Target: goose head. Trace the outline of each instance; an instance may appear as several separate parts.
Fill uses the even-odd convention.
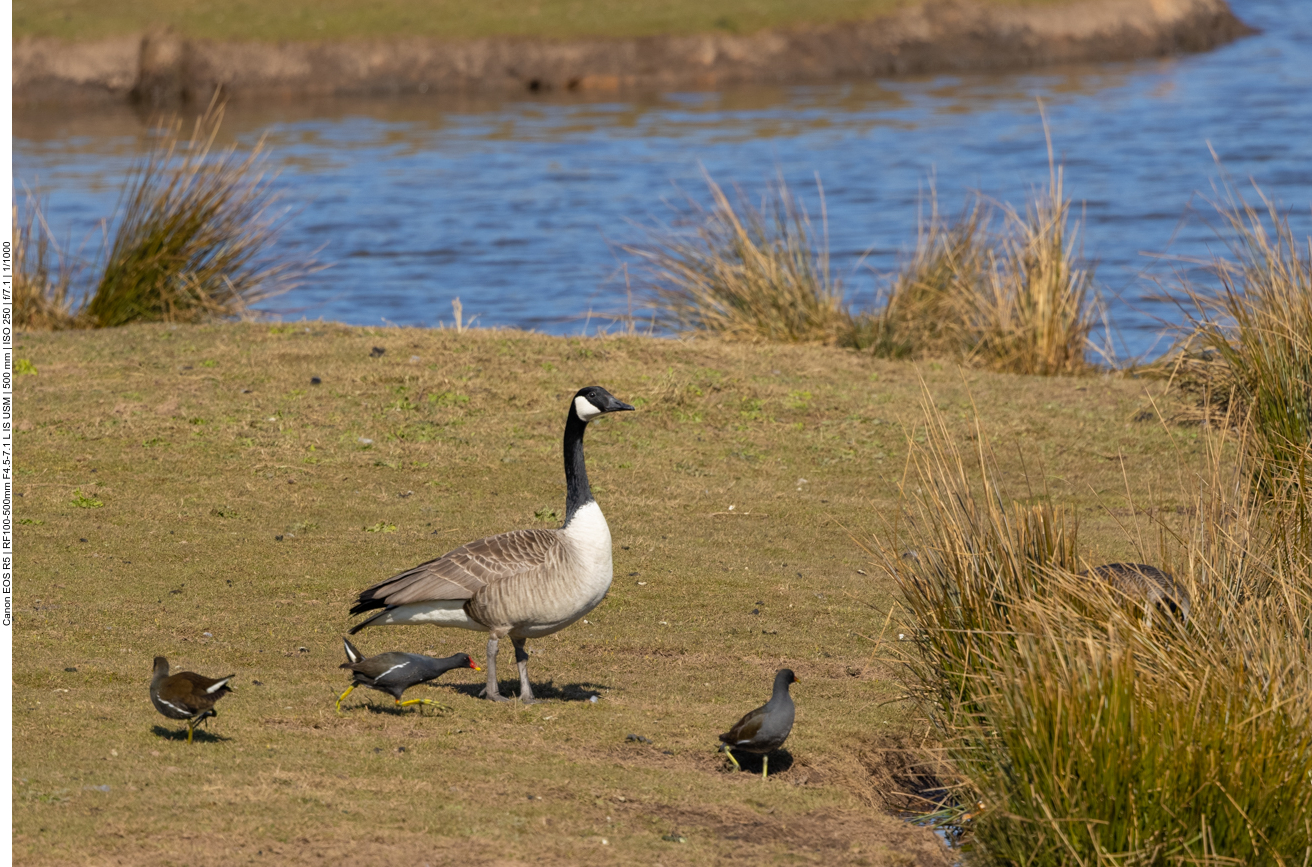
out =
[[[633,411],[635,407],[616,398],[604,388],[599,386],[589,386],[581,389],[575,394],[572,405],[572,413],[578,418],[585,423],[604,414],[622,411]]]

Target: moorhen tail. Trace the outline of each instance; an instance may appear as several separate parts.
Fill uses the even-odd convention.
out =
[[[763,756],[763,780],[768,776],[768,754],[782,746],[790,734],[795,715],[795,705],[789,693],[789,685],[799,681],[791,669],[784,669],[777,672],[774,682],[772,697],[766,704],[746,714],[726,733],[719,736],[724,751],[737,770],[741,771],[741,767],[731,751],[738,750]]]
[[[462,653],[444,658],[435,658],[419,654],[388,652],[367,658],[344,637],[344,647],[348,661],[339,667],[353,672],[353,682],[337,699],[337,709],[340,714],[340,703],[359,685],[392,695],[398,707],[428,704],[444,710],[450,710],[446,706],[428,699],[413,699],[402,701],[401,696],[406,690],[415,685],[428,682],[455,668],[469,667],[476,671],[481,671],[468,654]]]
[[[155,708],[167,718],[187,721],[187,742],[191,743],[196,725],[208,718],[217,715],[214,706],[218,699],[233,691],[227,684],[235,675],[214,679],[187,671],[170,676],[168,659],[158,655],[154,660],[153,676],[150,686],[150,696]]]

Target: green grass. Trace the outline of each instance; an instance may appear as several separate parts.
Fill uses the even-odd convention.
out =
[[[16,626],[14,669],[14,853],[18,863],[421,863],[932,864],[929,833],[885,814],[881,805],[896,784],[879,745],[925,735],[884,657],[880,625],[896,591],[855,542],[897,519],[908,454],[904,427],[919,419],[917,367],[832,348],[615,337],[572,339],[493,331],[374,330],[310,324],[142,325],[109,330],[20,334],[16,352],[40,372],[15,379]],[[534,686],[554,699],[529,708],[475,700],[479,674],[451,672],[436,690],[416,689],[455,708],[448,716],[370,710],[356,693],[343,716],[334,714],[349,601],[364,586],[483,534],[539,525],[564,502],[559,450],[564,403],[578,386],[595,381],[640,409],[596,424],[587,437],[590,476],[615,538],[615,585],[585,622],[530,645]],[[1119,525],[1152,532],[1145,514],[1127,511],[1128,493],[1166,513],[1193,504],[1175,462],[1203,459],[1198,431],[1130,421],[1148,403],[1134,380],[1016,377],[928,365],[919,369],[954,438],[969,444],[972,394],[999,447],[1000,473],[1020,487],[1027,467],[1045,470],[1051,492],[1079,515],[1081,544],[1113,560],[1136,555]],[[797,671],[798,724],[770,778],[726,772],[715,735],[765,698],[776,667]],[[236,672],[235,689],[190,748],[149,704],[147,688],[153,655],[211,676]],[[414,627],[367,630],[357,643],[364,651],[483,652],[479,635]],[[79,509],[74,492],[105,505]]]
[[[335,0],[303,0],[270,4],[243,0],[218,4],[204,0],[143,0],[134,3],[91,0],[15,0],[13,11],[14,38],[45,35],[80,41],[139,33],[153,26],[168,26],[189,37],[231,40],[330,40],[413,36],[450,39],[513,36],[559,39],[705,33],[748,33],[768,28],[834,23],[874,17],[911,4],[908,0],[819,0],[806,4],[788,0],[714,0],[710,3],[681,0],[636,3],[625,0],[491,0],[474,4],[460,0],[385,0],[366,4]],[[993,5],[1047,5],[1061,0],[984,0]]]

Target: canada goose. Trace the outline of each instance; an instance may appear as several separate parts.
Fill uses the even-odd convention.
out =
[[[1110,563],[1093,567],[1079,573],[1080,577],[1100,579],[1133,602],[1144,605],[1144,627],[1150,627],[1154,608],[1159,608],[1169,615],[1178,616],[1182,623],[1188,621],[1190,610],[1190,598],[1187,590],[1161,569],[1145,564],[1123,563]]]
[[[789,692],[789,686],[799,681],[791,669],[784,669],[776,672],[771,699],[764,705],[743,716],[729,731],[719,736],[724,751],[737,770],[741,771],[741,767],[731,751],[738,750],[763,756],[763,779],[767,778],[769,753],[781,747],[788,737],[794,722],[795,706]]]
[[[352,635],[371,625],[429,624],[488,632],[486,698],[504,702],[496,678],[496,657],[499,639],[508,636],[512,639],[520,677],[520,701],[534,701],[527,673],[526,639],[554,634],[587,614],[604,598],[612,582],[612,556],[610,531],[589,487],[582,443],[587,423],[605,414],[635,409],[597,385],[580,389],[570,402],[565,425],[563,447],[567,490],[565,522],[561,528],[517,530],[477,540],[363,590],[350,611],[351,615],[383,609],[350,629]]]
[[[156,709],[167,718],[187,721],[187,742],[191,744],[195,726],[210,716],[217,716],[214,706],[218,699],[232,691],[228,684],[234,675],[218,679],[212,679],[188,671],[169,676],[169,662],[165,657],[156,656],[153,665],[153,675],[150,686],[150,697]]]
[[[340,713],[341,702],[359,685],[392,695],[398,708],[414,705],[429,705],[448,710],[446,706],[428,699],[413,699],[402,701],[401,695],[412,686],[431,681],[452,669],[464,667],[481,670],[466,653],[461,653],[445,658],[435,658],[419,654],[388,652],[367,658],[344,637],[344,647],[348,662],[338,666],[353,673],[352,684],[337,698],[336,709]]]

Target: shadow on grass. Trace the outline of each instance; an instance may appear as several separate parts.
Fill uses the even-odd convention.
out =
[[[187,739],[187,732],[185,727],[178,729],[168,728],[159,724],[152,726],[152,733],[161,738],[166,740],[185,743]],[[219,735],[212,734],[202,728],[198,728],[194,731],[193,742],[200,743],[218,743],[230,741],[231,738]]]
[[[793,757],[787,749],[779,749],[768,754],[769,760],[769,766],[768,770],[770,775],[787,771],[793,766]],[[743,773],[753,773],[758,776],[762,773],[764,756],[749,753],[735,750],[734,755],[742,769]],[[721,750],[720,757],[725,772],[735,773],[733,766]]]
[[[552,681],[532,683],[534,695],[538,701],[586,702],[595,697],[600,698],[602,689],[614,689],[609,685],[589,683],[577,683],[556,687]],[[424,704],[399,707],[385,698],[374,700],[363,696],[361,702],[341,705],[343,711],[354,708],[363,708],[373,713],[395,715],[413,713]],[[457,684],[429,683],[420,685],[440,689],[448,689],[470,698],[481,699],[485,684],[479,683]],[[501,694],[513,700],[518,696],[519,685],[517,680],[499,682]],[[406,692],[405,701],[420,697],[413,692]],[[440,710],[428,705],[428,710],[436,712]],[[440,698],[432,700],[441,702]]]
[[[531,682],[534,697],[539,701],[557,701],[576,702],[589,701],[594,697],[601,699],[601,689],[613,689],[609,685],[590,683],[589,682],[569,684],[557,687],[552,680],[543,682]],[[485,683],[447,684],[461,694],[480,699],[485,688]],[[518,697],[519,692],[519,680],[509,681],[498,680],[501,695],[510,698]]]

